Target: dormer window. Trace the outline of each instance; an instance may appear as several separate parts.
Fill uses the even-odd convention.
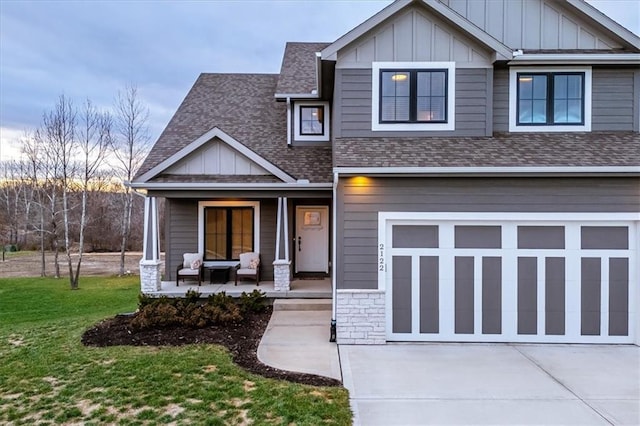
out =
[[[509,131],[514,132],[558,132],[591,131],[591,67],[556,68],[540,67],[515,67],[510,70],[509,105]]]
[[[330,126],[329,115],[329,106],[328,102],[296,102],[294,108],[294,140],[299,141],[329,141],[329,130]]]
[[[455,129],[455,64],[451,62],[373,62],[372,67],[372,131],[439,131]]]

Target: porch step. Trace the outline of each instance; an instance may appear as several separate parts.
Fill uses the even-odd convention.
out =
[[[332,309],[332,299],[276,299],[273,304],[273,311],[326,311]]]

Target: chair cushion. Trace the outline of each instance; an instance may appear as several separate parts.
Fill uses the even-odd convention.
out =
[[[242,269],[238,269],[236,272],[237,275],[244,275],[255,276],[257,275],[257,271],[256,269],[248,268],[240,268]]]
[[[246,269],[250,268],[250,263],[252,259],[259,259],[259,254],[254,252],[248,252],[246,253],[241,253],[239,256],[240,264],[240,268],[242,269]]]
[[[185,268],[189,268],[191,269],[192,262],[198,260],[202,261],[202,255],[198,253],[184,253],[183,256],[183,267]],[[192,269],[196,269],[198,268],[194,268]]]
[[[178,275],[183,276],[197,276],[199,273],[199,269],[183,268],[178,271]]]

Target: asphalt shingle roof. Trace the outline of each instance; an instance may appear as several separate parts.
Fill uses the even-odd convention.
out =
[[[493,137],[474,137],[443,138],[437,137],[415,138],[339,138],[334,141],[334,166],[339,167],[519,167],[572,166],[640,166],[640,134],[631,132],[594,132],[592,133],[568,133],[498,134]]]
[[[137,175],[139,177],[213,128],[217,127],[267,160],[297,179],[308,179],[312,182],[331,182],[331,146],[303,146],[293,147],[287,145],[286,122],[286,104],[275,100],[274,95],[279,76],[272,74],[201,74],[174,115],[145,160]]]
[[[316,72],[316,58],[315,53],[319,52],[329,45],[329,43],[311,43],[289,42],[286,45],[278,81],[275,92],[279,94],[310,94],[313,90],[317,89]]]

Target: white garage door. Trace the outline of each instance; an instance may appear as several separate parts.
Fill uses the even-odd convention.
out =
[[[396,213],[379,213],[379,287],[386,291],[386,316],[387,340],[396,341],[551,342],[578,343],[634,343],[638,302],[638,270],[637,215],[609,214],[604,217],[600,214]]]

